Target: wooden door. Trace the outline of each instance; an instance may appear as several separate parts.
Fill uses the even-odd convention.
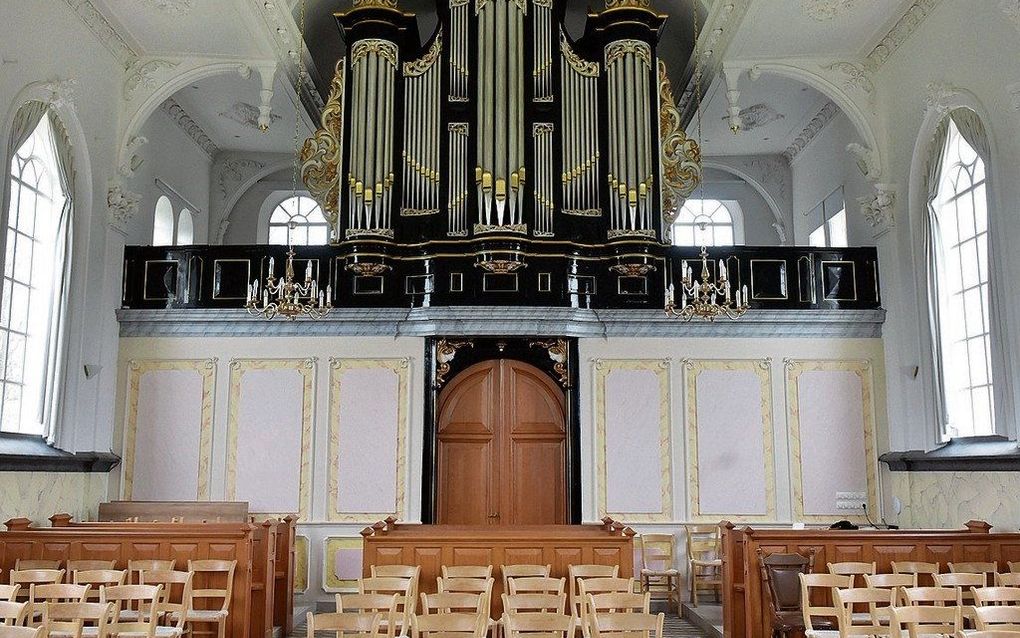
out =
[[[567,520],[567,443],[564,393],[549,377],[536,367],[510,358],[477,363],[460,373],[441,392],[438,403],[436,489],[437,523],[479,525],[564,524]]]

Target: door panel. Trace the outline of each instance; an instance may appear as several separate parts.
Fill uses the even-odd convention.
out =
[[[561,524],[567,522],[566,417],[564,393],[554,381],[537,368],[516,360],[502,359],[475,364],[456,376],[440,394],[437,425],[436,484],[437,524]]]

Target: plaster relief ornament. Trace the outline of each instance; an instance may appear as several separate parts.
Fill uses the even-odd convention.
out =
[[[814,20],[820,22],[831,21],[842,14],[851,11],[858,0],[802,0],[801,6],[804,13]]]
[[[231,106],[229,110],[219,113],[219,116],[228,119],[248,128],[255,130],[261,130],[259,121],[260,115],[260,108],[251,104],[244,102],[237,102]],[[274,123],[282,119],[280,115],[270,114],[270,122]]]
[[[1020,0],[1000,0],[1000,7],[1002,11],[1011,22],[1020,30]]]
[[[951,110],[949,104],[955,95],[960,93],[960,88],[945,82],[935,81],[927,84],[927,92],[925,100],[925,110],[934,110],[940,117],[944,117]]]
[[[188,14],[194,6],[194,0],[144,0],[146,3],[167,14],[175,16],[182,16]]]
[[[741,130],[746,132],[766,125],[775,121],[784,119],[785,115],[776,111],[772,106],[764,103],[759,103],[740,110],[739,115],[741,122]],[[720,119],[725,122],[730,119],[729,115]]]
[[[118,180],[114,179],[109,182],[107,199],[108,209],[108,219],[111,224],[124,227],[137,213],[141,199],[141,195],[128,191]]]
[[[880,231],[895,225],[894,210],[896,198],[896,192],[894,188],[888,185],[876,184],[874,196],[858,198],[861,213],[872,228]]]

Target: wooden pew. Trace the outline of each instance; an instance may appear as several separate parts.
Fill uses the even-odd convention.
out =
[[[159,521],[170,522],[244,522],[249,521],[248,503],[232,501],[112,501],[99,504],[97,520],[107,522],[128,522],[132,521],[153,522]]]
[[[482,526],[427,525],[406,525],[389,518],[363,530],[363,576],[369,576],[372,565],[400,564],[421,566],[420,592],[433,593],[443,565],[493,565],[495,582],[492,598],[493,617],[501,616],[503,585],[499,567],[506,564],[551,564],[553,577],[567,577],[569,564],[620,565],[619,576],[628,578],[634,575],[633,554],[633,538],[636,534],[630,527],[608,518],[600,525]]]
[[[878,573],[890,573],[892,561],[923,561],[940,563],[942,571],[948,571],[947,562],[996,561],[1005,569],[1006,562],[1020,560],[1020,534],[991,534],[989,524],[979,521],[969,521],[963,530],[884,530],[864,529],[847,531],[812,528],[797,530],[789,529],[740,527],[728,522],[722,522],[724,638],[768,638],[770,631],[768,595],[763,586],[758,556],[759,549],[767,555],[774,553],[799,553],[805,555],[811,550],[815,551],[814,572],[827,572],[827,563],[851,561],[858,562],[876,562]]]

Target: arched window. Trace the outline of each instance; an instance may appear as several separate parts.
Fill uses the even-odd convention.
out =
[[[55,135],[67,135],[61,130],[55,134],[48,112],[44,114],[11,159],[10,198],[6,218],[5,248],[2,305],[0,312],[0,347],[5,365],[0,368],[0,383],[3,395],[0,405],[0,431],[43,434],[49,419],[48,397],[56,393],[53,361],[58,361],[66,258],[71,209],[70,194],[64,190],[73,175],[69,166],[59,158],[70,148],[64,139],[61,152],[54,145]]]
[[[172,204],[169,198],[164,195],[159,198],[156,203],[154,215],[153,238],[152,242],[154,246],[174,245],[174,213]]]
[[[988,236],[988,204],[985,163],[975,149],[961,133],[954,119],[950,117],[943,147],[941,169],[938,175],[938,190],[931,204],[937,222],[939,254],[939,322],[942,378],[944,384],[945,416],[950,434],[956,437],[995,434],[990,334]]]
[[[739,208],[735,202],[725,202],[714,199],[688,199],[683,206],[673,226],[673,244],[679,246],[730,246],[735,244],[734,216],[732,208],[736,209],[739,215]]]
[[[293,196],[278,204],[270,216],[268,240],[270,244],[288,245],[288,232],[293,245],[324,245],[328,243],[328,224],[318,203],[310,197],[304,196]]]
[[[193,215],[189,209],[184,208],[178,216],[178,220],[176,236],[176,245],[189,245],[194,243]]]

